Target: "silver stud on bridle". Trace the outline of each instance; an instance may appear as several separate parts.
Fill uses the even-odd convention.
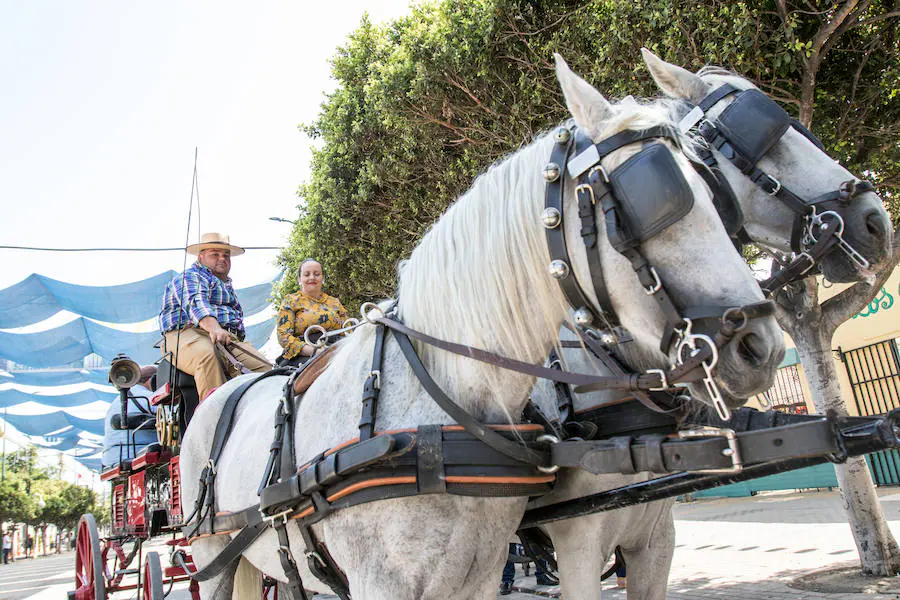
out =
[[[548,229],[556,228],[561,223],[561,215],[559,210],[553,207],[548,207],[541,214],[541,220],[544,227]]]
[[[544,166],[542,173],[543,176],[546,181],[551,182],[555,181],[559,178],[560,174],[560,169],[559,165],[553,162],[551,162]]]
[[[552,277],[556,279],[564,279],[569,275],[570,269],[568,264],[562,260],[559,259],[551,261],[548,267],[549,272]]]

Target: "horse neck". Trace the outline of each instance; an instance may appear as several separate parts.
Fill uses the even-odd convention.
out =
[[[398,315],[410,326],[438,338],[476,347],[530,363],[542,362],[552,346],[566,312],[566,303],[554,280],[547,275],[548,252],[540,219],[545,182],[539,172],[548,158],[553,140],[546,136],[487,170],[429,231],[401,269],[398,302]],[[416,346],[429,372],[461,405],[476,414],[508,417],[518,411],[535,379],[421,345]]]

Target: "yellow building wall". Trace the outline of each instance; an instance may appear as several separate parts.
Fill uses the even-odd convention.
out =
[[[832,341],[832,349],[845,352],[879,342],[900,337],[900,267],[898,267],[868,306],[839,327],[836,331]],[[858,414],[853,395],[850,379],[839,353],[835,351],[834,356],[842,390],[848,411],[852,415]],[[848,288],[850,284],[825,284],[820,277],[819,295],[821,303]],[[803,367],[798,363],[797,368],[801,375],[800,380],[809,413],[816,412]],[[785,334],[786,345],[790,349],[796,347],[790,337]],[[756,400],[751,400],[747,405],[761,408]]]

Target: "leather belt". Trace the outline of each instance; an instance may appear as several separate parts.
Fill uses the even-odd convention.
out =
[[[552,462],[561,467],[580,467],[594,474],[650,472],[656,473],[717,471],[722,472],[740,472],[744,465],[788,457],[797,458],[835,453],[839,451],[833,425],[828,419],[824,418],[811,422],[784,426],[772,429],[742,432],[721,428],[700,428],[681,432],[678,438],[656,435],[635,437],[620,436],[598,441],[566,441],[552,445]]]

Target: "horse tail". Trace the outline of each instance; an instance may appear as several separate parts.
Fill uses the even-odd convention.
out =
[[[235,572],[232,600],[259,600],[262,594],[262,573],[251,564],[247,559],[242,557]]]

